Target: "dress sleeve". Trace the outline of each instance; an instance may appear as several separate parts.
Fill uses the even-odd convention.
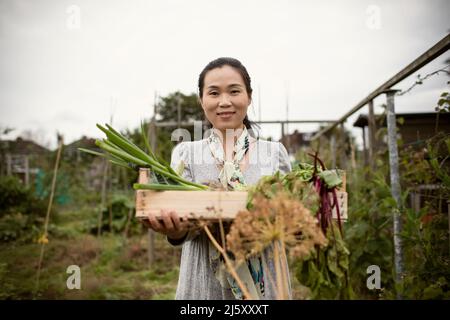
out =
[[[189,181],[194,181],[189,159],[190,159],[189,149],[186,142],[182,142],[173,149],[171,157],[171,162],[170,164],[171,168],[177,171],[181,163],[183,162],[184,169],[180,176]],[[187,235],[184,238],[175,240],[168,237],[166,237],[169,243],[174,246],[181,246],[185,241],[189,241],[195,238],[198,234],[198,232],[192,231],[188,231]]]
[[[285,174],[291,171],[292,170],[291,163],[288,153],[285,147],[282,143],[278,142],[278,156],[276,157],[277,161],[275,165],[275,171],[279,170],[281,173]]]
[[[188,146],[186,142],[181,142],[180,144],[176,145],[172,152],[171,158],[171,162],[170,164],[171,168],[177,171],[181,163],[183,162],[184,168],[183,173],[182,171],[181,176],[185,179],[193,182],[193,177],[190,165],[190,161],[189,160],[190,158]]]

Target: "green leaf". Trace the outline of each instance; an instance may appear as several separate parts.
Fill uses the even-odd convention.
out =
[[[150,155],[151,157],[155,158],[155,156],[151,147],[148,140],[147,134],[145,128],[144,122],[141,122],[141,134],[145,145],[147,149],[147,151]]]
[[[433,284],[424,289],[423,294],[423,299],[429,300],[432,299],[438,299],[443,293],[443,289],[435,284]]]
[[[195,187],[189,186],[178,185],[162,184],[142,184],[136,183],[132,185],[135,190],[140,190],[145,189],[149,190],[168,191],[201,191],[200,189]]]
[[[78,148],[78,150],[79,150],[86,153],[93,155],[102,157],[106,157],[106,154],[104,153],[102,153],[91,150],[83,148]]]
[[[338,173],[334,170],[327,170],[320,172],[318,175],[330,189],[338,186],[342,184],[342,180],[338,175]]]

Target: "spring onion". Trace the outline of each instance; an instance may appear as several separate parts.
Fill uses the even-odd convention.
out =
[[[91,150],[82,148],[78,148],[80,151],[105,158],[113,164],[135,170],[139,168],[149,168],[157,183],[145,184],[134,184],[134,189],[169,190],[207,190],[208,186],[195,183],[184,179],[181,174],[172,169],[168,163],[153,153],[148,142],[143,123],[141,126],[141,133],[148,152],[148,154],[108,124],[104,126],[97,124],[98,128],[105,133],[106,138],[102,140],[96,140],[95,144],[106,153],[101,153]]]

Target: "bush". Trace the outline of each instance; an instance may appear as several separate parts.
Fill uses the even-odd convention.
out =
[[[43,223],[47,208],[47,204],[45,200],[38,199],[30,188],[25,187],[21,181],[17,177],[11,176],[0,177],[0,241],[6,242],[21,239],[27,241],[32,239],[39,234],[39,230],[38,226],[42,225]]]
[[[36,210],[41,212],[40,204],[32,200],[35,200],[31,190],[23,185],[23,184],[17,177],[11,176],[4,176],[0,178],[0,217],[9,214],[19,212],[27,214]]]
[[[448,299],[450,295],[450,265],[448,225],[448,217],[445,208],[445,200],[450,198],[450,171],[448,157],[450,150],[450,135],[439,134],[425,142],[424,148],[400,148],[399,155],[402,194],[401,201],[403,264],[403,281],[397,286],[395,285],[394,274],[393,222],[392,217],[396,203],[392,196],[389,181],[388,153],[379,156],[377,170],[369,172],[371,179],[366,179],[369,175],[368,169],[359,171],[353,176],[357,178],[349,181],[349,221],[346,227],[346,240],[351,252],[350,266],[352,286],[360,298],[381,298],[394,299],[399,292],[405,299]],[[381,290],[369,290],[366,285],[367,274],[365,269],[370,265],[378,265],[381,270]],[[410,207],[411,192],[417,185],[435,185],[438,189],[421,191],[422,202],[419,210]]]
[[[101,211],[102,219],[101,232],[120,233],[124,233],[128,223],[127,235],[135,235],[140,233],[142,229],[141,225],[134,217],[134,204],[130,196],[122,194],[117,194],[110,197],[106,208],[98,208],[96,215],[91,217],[87,222],[84,229],[91,234],[97,234],[98,230],[98,215],[100,209]],[[131,217],[129,218],[130,210],[131,212]]]

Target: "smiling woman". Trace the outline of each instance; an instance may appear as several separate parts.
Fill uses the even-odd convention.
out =
[[[247,116],[247,109],[251,102],[252,90],[250,77],[246,69],[238,60],[231,58],[220,58],[211,62],[204,68],[199,77],[198,85],[200,102],[208,120],[212,122],[215,128],[222,130],[229,128],[239,128],[243,123],[247,129],[251,129],[252,125]],[[233,118],[234,122],[220,123],[220,121],[216,121],[219,114],[226,114],[228,111],[236,115]],[[205,88],[205,82],[209,84]]]
[[[218,181],[225,189],[235,190],[256,184],[263,175],[271,175],[278,171],[285,173],[291,169],[287,151],[281,143],[261,140],[252,134],[252,124],[247,117],[247,111],[252,99],[251,79],[246,69],[238,60],[231,58],[219,58],[209,63],[200,74],[198,83],[199,89],[199,101],[206,117],[212,126],[210,133],[203,141],[183,142],[176,146],[172,153],[171,166],[176,169],[182,161],[184,165],[183,179],[200,183]],[[176,212],[162,212],[163,221],[158,221],[155,216],[150,215],[148,226],[158,232],[165,234],[172,245],[183,245],[178,286],[176,295],[176,299],[243,299],[243,294],[235,280],[227,271],[220,254],[204,232],[196,232],[186,229],[186,224],[181,220]],[[251,257],[236,269],[239,278],[246,284],[252,298],[269,299],[276,299],[276,288],[273,247],[268,247],[263,253]],[[216,236],[219,232],[216,227]],[[289,274],[288,269],[284,274]]]
[[[230,65],[224,65],[218,68],[212,64],[210,68],[206,68],[207,72],[203,72],[200,76],[199,87],[201,105],[205,112],[207,119],[213,124],[214,128],[221,130],[223,134],[226,129],[241,129],[243,121],[247,114],[247,109],[251,102],[251,87],[247,88],[243,78],[239,71]],[[208,84],[204,89],[204,83]]]

